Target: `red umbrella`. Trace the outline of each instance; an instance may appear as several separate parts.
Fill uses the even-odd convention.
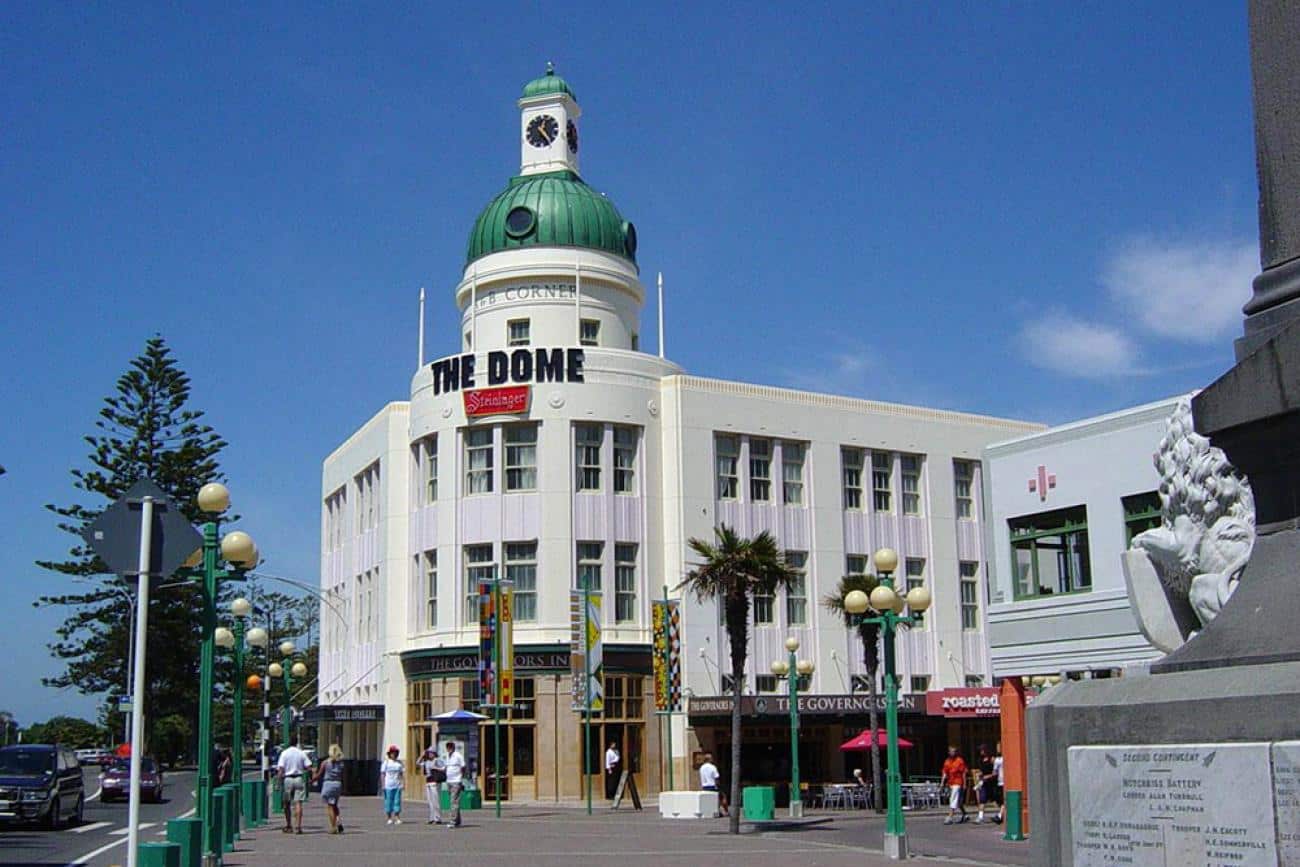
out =
[[[867,750],[871,748],[873,739],[871,730],[866,730],[840,746],[841,751],[848,751]],[[887,745],[887,735],[884,730],[876,729],[874,741],[883,748]],[[897,743],[900,748],[911,748],[914,744],[910,741],[900,736]]]

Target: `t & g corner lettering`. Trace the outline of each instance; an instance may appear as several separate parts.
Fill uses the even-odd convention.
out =
[[[579,348],[531,349],[520,348],[509,351],[496,350],[486,353],[486,385],[521,384],[555,382],[584,382],[585,351]],[[430,364],[435,395],[477,387],[476,356],[473,352],[436,360]]]

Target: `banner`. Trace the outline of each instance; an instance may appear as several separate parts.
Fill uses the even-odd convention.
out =
[[[499,585],[499,609],[500,613],[498,631],[499,653],[500,666],[497,679],[500,691],[498,703],[503,706],[511,706],[513,701],[514,648],[513,643],[513,581],[501,581]]]
[[[593,713],[603,712],[603,694],[601,626],[602,597],[600,592],[592,591],[572,590],[570,603],[571,623],[571,667],[573,690],[572,710],[581,711],[589,709]]]
[[[660,712],[681,712],[680,613],[678,600],[652,601],[653,655],[656,710]]]
[[[479,621],[480,641],[478,665],[480,706],[491,706],[495,701],[497,676],[494,654],[494,641],[497,629],[497,621],[493,591],[493,580],[482,580],[479,584]]]

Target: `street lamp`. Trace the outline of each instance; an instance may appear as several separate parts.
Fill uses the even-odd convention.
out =
[[[242,803],[243,795],[243,710],[245,682],[243,678],[246,619],[252,610],[252,604],[245,598],[239,597],[230,602],[230,609],[234,617],[233,631],[221,626],[215,631],[214,639],[219,647],[234,650],[234,689],[232,719],[233,782],[237,788],[236,809],[241,816],[245,807]],[[256,548],[250,562],[256,563]],[[249,635],[249,643],[253,643]]]
[[[892,548],[881,548],[874,553],[873,558],[879,582],[869,595],[859,590],[852,591],[844,597],[844,606],[851,619],[851,626],[870,622],[880,628],[883,641],[886,691],[887,773],[887,810],[885,840],[885,852],[890,859],[904,859],[908,857],[905,826],[901,802],[901,778],[899,768],[898,735],[898,703],[899,687],[896,669],[894,640],[897,629],[919,624],[932,601],[930,591],[923,586],[913,588],[904,595],[897,594],[890,576],[898,566],[898,555]],[[865,616],[869,607],[876,612],[876,616]],[[903,616],[904,607],[910,609],[910,613]]]
[[[203,621],[201,653],[199,704],[199,756],[196,792],[196,812],[202,821],[203,852],[214,857],[219,863],[222,844],[213,823],[213,789],[211,756],[213,748],[212,715],[215,650],[218,640],[216,604],[220,580],[239,576],[257,564],[257,548],[250,536],[242,531],[233,531],[219,538],[219,518],[230,506],[229,490],[221,483],[209,483],[202,486],[197,495],[198,507],[210,517],[203,527],[203,545],[200,559],[193,559],[186,564],[195,566],[193,575],[203,581]],[[233,642],[234,635],[224,628],[220,640]],[[229,570],[221,567],[222,560],[229,565]]]
[[[796,653],[800,645],[798,638],[791,636],[786,639],[785,646],[788,653],[788,661],[779,659],[771,663],[770,670],[777,678],[786,678],[788,683],[791,736],[791,783],[789,801],[789,817],[800,818],[803,814],[799,768],[798,741],[799,722],[798,701],[799,681],[801,677],[810,677],[816,666],[809,660],[797,660]]]
[[[291,743],[290,733],[292,724],[292,714],[291,703],[293,678],[304,679],[308,672],[307,666],[301,661],[293,661],[292,657],[296,650],[294,642],[287,640],[279,644],[279,650],[283,658],[283,663],[273,662],[267,667],[270,677],[282,680],[284,692],[284,705],[281,718],[282,728],[282,748],[288,748]]]

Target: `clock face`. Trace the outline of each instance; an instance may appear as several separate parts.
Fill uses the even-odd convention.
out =
[[[578,150],[578,131],[576,126],[571,119],[567,124],[566,135],[569,151],[576,154]]]
[[[533,118],[528,124],[526,130],[526,140],[535,147],[547,147],[555,142],[559,134],[558,122],[551,115],[540,115]]]

